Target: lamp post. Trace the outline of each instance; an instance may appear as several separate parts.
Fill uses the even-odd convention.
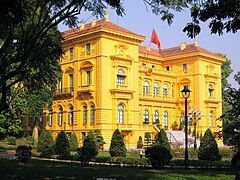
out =
[[[191,92],[188,88],[188,86],[184,86],[184,89],[180,92],[182,92],[182,95],[185,100],[185,156],[184,163],[185,169],[189,169],[188,156],[188,124],[187,109],[187,100],[190,95],[190,91]]]
[[[197,108],[195,105],[192,112],[190,109],[189,114],[190,115],[192,116],[193,114],[193,118],[194,132],[194,149],[198,148],[197,147],[196,134],[197,129],[196,131],[196,128],[197,122],[200,118],[201,120],[202,115],[201,114],[201,110],[198,110],[198,118],[197,115]]]

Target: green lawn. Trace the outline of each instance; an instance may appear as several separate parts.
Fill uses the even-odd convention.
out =
[[[0,159],[0,165],[1,179],[84,179],[88,180],[107,177],[119,180],[120,179],[138,179],[142,180],[149,179],[172,180],[230,180],[234,179],[233,171],[228,170],[190,170],[170,169],[158,170],[135,168],[115,167],[97,166],[81,167],[78,165],[62,163],[51,162],[33,161],[27,164],[20,163],[16,161],[12,161]]]

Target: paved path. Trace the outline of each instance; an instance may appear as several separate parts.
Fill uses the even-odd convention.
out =
[[[3,159],[16,159],[15,152],[15,150],[6,150],[8,151],[4,151],[0,152],[0,158]]]

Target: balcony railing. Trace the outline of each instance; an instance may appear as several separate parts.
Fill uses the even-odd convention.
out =
[[[66,88],[56,89],[56,90],[54,94],[55,95],[65,94],[69,94],[73,92],[74,92],[74,87],[68,87],[70,88]]]

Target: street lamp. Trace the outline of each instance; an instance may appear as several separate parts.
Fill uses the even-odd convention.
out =
[[[194,148],[196,149],[197,148],[196,133],[197,130],[196,129],[197,122],[200,118],[201,120],[202,115],[201,114],[201,110],[198,110],[198,118],[197,115],[197,108],[195,105],[192,112],[190,109],[189,114],[191,117],[193,114],[193,118],[194,122],[193,120],[194,130]]]
[[[188,86],[184,86],[184,89],[180,92],[182,92],[182,95],[185,100],[185,156],[184,163],[185,169],[189,169],[188,158],[188,124],[187,109],[187,100],[190,95],[190,91],[191,92],[188,88]]]

